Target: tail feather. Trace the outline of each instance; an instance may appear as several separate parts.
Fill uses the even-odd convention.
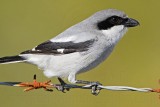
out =
[[[0,64],[4,64],[13,63],[21,62],[25,61],[25,59],[17,55],[18,56],[9,56],[0,58]]]

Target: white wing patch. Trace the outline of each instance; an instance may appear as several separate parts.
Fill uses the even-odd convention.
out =
[[[63,53],[65,49],[57,49],[58,52]]]

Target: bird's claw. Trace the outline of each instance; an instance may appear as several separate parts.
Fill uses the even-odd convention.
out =
[[[60,83],[60,85],[55,85],[57,90],[62,92],[65,93],[66,93],[65,90],[69,91],[69,88],[66,88],[67,84],[60,78],[58,78],[58,79]]]
[[[100,93],[101,88],[97,86],[103,85],[101,83],[97,82],[91,82],[90,86],[91,84],[91,93],[96,96]]]
[[[62,93],[66,93],[65,90],[64,86],[62,85],[56,85],[56,89],[59,91],[64,92]]]

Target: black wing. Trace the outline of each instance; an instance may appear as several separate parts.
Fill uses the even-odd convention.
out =
[[[39,45],[35,48],[31,50],[27,50],[27,51],[20,53],[23,54],[67,54],[76,52],[80,52],[87,51],[89,47],[93,44],[95,40],[88,40],[88,41],[76,43],[72,42],[73,41],[67,42],[55,42],[47,41]]]

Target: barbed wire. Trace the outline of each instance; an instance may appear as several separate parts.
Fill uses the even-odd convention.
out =
[[[62,79],[59,78],[59,80],[60,84],[55,84],[51,83],[51,80],[43,82],[37,82],[36,77],[36,75],[34,75],[34,79],[33,82],[0,82],[0,85],[12,86],[21,87],[28,87],[23,90],[25,91],[29,91],[34,89],[38,89],[42,88],[46,90],[46,91],[50,91],[50,92],[54,90],[50,88],[56,88],[57,90],[62,92],[65,93],[65,92],[70,90],[71,89],[76,89],[74,88],[83,89],[90,89],[92,94],[94,95],[98,95],[102,89],[114,91],[129,91],[146,92],[153,92],[160,93],[160,89],[144,88],[138,88],[126,86],[105,86],[98,84],[85,85],[69,84],[65,83]]]

